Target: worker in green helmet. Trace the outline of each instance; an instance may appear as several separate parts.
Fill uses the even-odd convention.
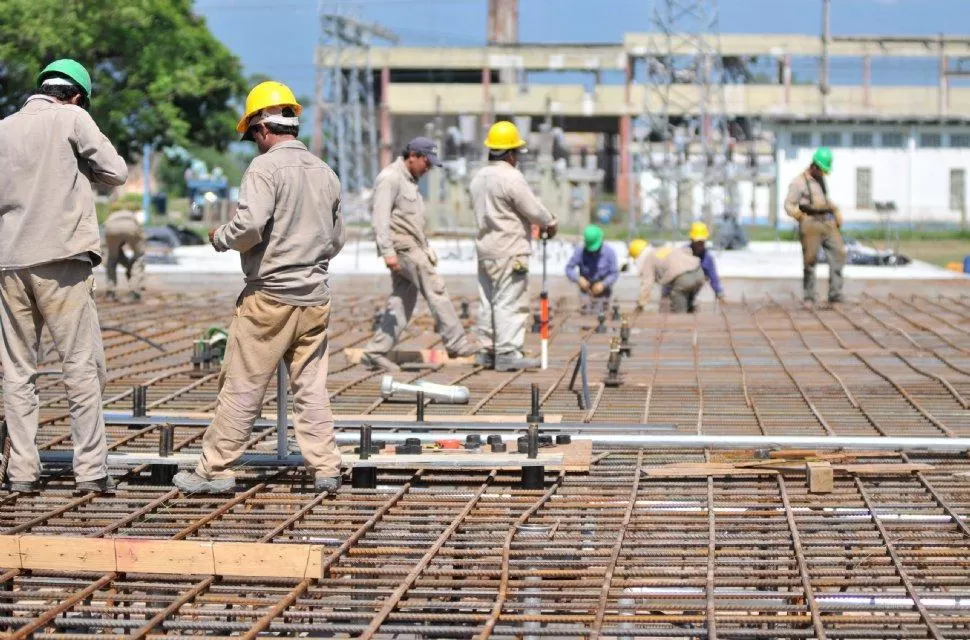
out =
[[[567,264],[565,272],[568,279],[579,286],[581,294],[581,314],[598,314],[607,312],[612,293],[612,289],[619,277],[618,259],[614,250],[608,245],[604,244],[604,233],[601,227],[592,224],[585,227],[583,243],[575,249],[573,255]]]
[[[42,329],[46,325],[62,363],[63,381],[67,389],[76,487],[82,491],[106,491],[113,487],[106,465],[107,451],[102,399],[106,376],[101,330],[94,298],[93,268],[103,261],[92,184],[120,186],[127,180],[128,166],[86,111],[91,94],[91,79],[85,68],[75,60],[63,59],[50,64],[38,75],[38,88],[19,111],[0,122],[0,338],[5,417],[11,445],[7,477],[12,491],[29,492],[37,488],[41,470],[36,442],[39,400],[35,386]]]
[[[841,234],[842,216],[838,207],[829,197],[825,177],[832,171],[833,153],[828,147],[820,147],[814,154],[810,166],[791,182],[784,205],[786,213],[798,222],[803,256],[803,289],[805,304],[814,305],[816,301],[816,280],[815,269],[820,250],[824,250],[829,267],[829,281],[828,300],[831,304],[843,302],[843,281],[842,272],[846,258],[845,248]]]

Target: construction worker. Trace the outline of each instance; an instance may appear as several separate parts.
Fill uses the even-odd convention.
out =
[[[437,257],[425,234],[426,219],[423,198],[417,187],[419,179],[432,168],[441,166],[434,140],[419,136],[408,143],[401,156],[381,171],[376,180],[372,203],[372,220],[378,252],[391,273],[392,291],[377,331],[365,348],[361,363],[372,369],[399,371],[399,367],[387,357],[412,317],[419,295],[423,296],[442,336],[449,357],[473,356],[480,348],[476,340],[467,335],[449,297],[443,278],[436,272]]]
[[[690,246],[671,247],[667,246],[644,252],[647,242],[635,240],[630,243],[629,252],[638,256],[637,265],[641,280],[640,292],[636,308],[641,312],[650,300],[654,283],[661,285],[661,303],[669,302],[670,311],[674,313],[689,313],[694,311],[694,299],[706,281],[700,259],[694,255]]]
[[[326,385],[329,355],[328,327],[331,309],[328,264],[344,245],[345,229],[339,212],[341,184],[333,171],[298,139],[301,107],[290,88],[271,80],[256,85],[247,96],[245,112],[236,129],[256,144],[259,152],[242,177],[236,214],[228,223],[208,232],[216,251],[239,250],[246,284],[238,299],[229,332],[219,380],[219,392],[214,417],[202,440],[202,455],[194,471],[182,471],[175,476],[174,484],[184,492],[222,493],[235,489],[233,466],[245,450],[261,408],[264,393],[280,362],[287,369],[294,396],[294,423],[297,442],[309,468],[315,473],[315,491],[335,494],[341,485],[340,456],[335,441],[330,401]]]
[[[35,441],[38,428],[39,401],[35,386],[42,328],[46,324],[61,359],[70,415],[76,489],[83,491],[108,491],[115,485],[107,473],[107,453],[102,398],[106,377],[101,331],[94,299],[95,279],[91,270],[103,260],[92,183],[113,186],[123,185],[129,176],[126,163],[87,113],[92,87],[88,71],[75,60],[63,59],[50,63],[38,76],[39,90],[28,99],[21,110],[0,122],[0,321],[5,419],[11,443],[8,472],[11,491],[35,491],[42,467]]]
[[[107,282],[106,299],[113,301],[117,301],[117,267],[119,262],[125,269],[129,287],[128,301],[137,302],[141,300],[145,266],[145,233],[137,214],[129,209],[121,202],[114,202],[111,207],[112,211],[104,223],[105,240],[108,256],[106,268]],[[130,259],[125,251],[126,247],[133,253]]]
[[[808,304],[816,303],[816,278],[815,269],[820,248],[824,251],[830,268],[828,298],[829,303],[843,302],[843,283],[842,270],[845,264],[846,252],[841,234],[842,216],[838,206],[828,196],[824,177],[832,171],[833,152],[827,147],[820,147],[816,151],[807,170],[800,174],[791,182],[784,205],[786,213],[798,222],[803,256],[803,281],[804,301]]]
[[[578,285],[581,293],[581,313],[606,313],[612,293],[612,288],[619,277],[619,269],[616,255],[612,248],[603,242],[604,232],[599,226],[591,224],[585,228],[583,245],[576,247],[573,255],[566,266],[566,275],[569,280]]]
[[[479,313],[476,329],[485,346],[480,354],[479,362],[500,372],[540,367],[539,359],[524,358],[525,325],[529,316],[528,285],[528,268],[531,251],[530,237],[531,225],[537,225],[544,237],[555,237],[557,220],[534,195],[523,174],[516,168],[519,156],[526,144],[515,125],[507,120],[491,125],[484,145],[489,149],[489,164],[477,172],[469,187],[475,212],[478,233],[476,242],[480,299]]]
[[[718,300],[723,303],[727,300],[720,282],[716,264],[713,258],[713,254],[707,250],[707,242],[710,237],[709,229],[704,222],[697,221],[692,224],[689,234],[691,251],[694,256],[700,259],[700,265],[706,279],[710,284]],[[694,298],[689,301],[689,313],[694,311]]]

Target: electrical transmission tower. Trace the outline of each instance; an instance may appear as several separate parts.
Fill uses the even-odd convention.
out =
[[[709,225],[712,221],[714,200],[719,187],[729,207],[737,189],[730,177],[727,157],[729,135],[724,90],[726,80],[720,45],[717,0],[652,0],[651,23],[646,59],[647,71],[644,123],[650,128],[650,143],[644,142],[640,165],[653,173],[659,183],[655,193],[656,221],[664,228],[679,228],[694,216],[693,195],[696,185],[700,185],[702,217]]]
[[[371,62],[370,52],[372,40],[379,39],[395,44],[399,41],[394,34],[377,25],[363,22],[341,12],[341,2],[320,5],[321,38],[317,56],[315,110],[316,125],[311,143],[313,153],[324,158],[340,177],[345,194],[358,194],[371,185],[380,168],[378,158],[380,144],[375,101],[375,77]]]

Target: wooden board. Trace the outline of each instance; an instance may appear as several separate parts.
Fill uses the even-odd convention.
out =
[[[19,540],[19,536],[10,535],[12,536],[0,536],[0,567],[5,569],[18,568],[22,568]]]
[[[219,575],[257,577],[309,577],[310,555],[315,554],[318,559],[316,564],[318,575],[320,566],[319,559],[321,546],[301,544],[232,543],[215,542],[213,546],[214,572]]]
[[[807,462],[805,467],[808,481],[808,489],[810,493],[829,493],[833,491],[834,485],[834,475],[832,466],[827,462]]]
[[[186,541],[127,539],[114,539],[117,562],[117,570],[122,571],[144,573],[185,574],[212,575],[215,571],[212,549],[213,541]]]
[[[412,349],[404,348],[391,350],[386,356],[393,362],[400,364],[413,363],[451,365],[467,365],[475,363],[475,356],[450,358],[445,350],[439,349]],[[359,364],[365,350],[361,348],[344,348],[343,353],[348,362],[354,364]]]
[[[21,560],[21,568],[48,570],[71,570],[66,568],[83,566],[86,571],[111,572],[117,570],[113,540],[90,538],[71,538],[66,542],[65,537],[32,535],[19,537],[19,544]]]

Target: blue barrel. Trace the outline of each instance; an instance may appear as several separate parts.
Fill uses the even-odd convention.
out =
[[[963,266],[963,272],[966,274],[970,274],[970,256],[966,256],[964,259]]]

